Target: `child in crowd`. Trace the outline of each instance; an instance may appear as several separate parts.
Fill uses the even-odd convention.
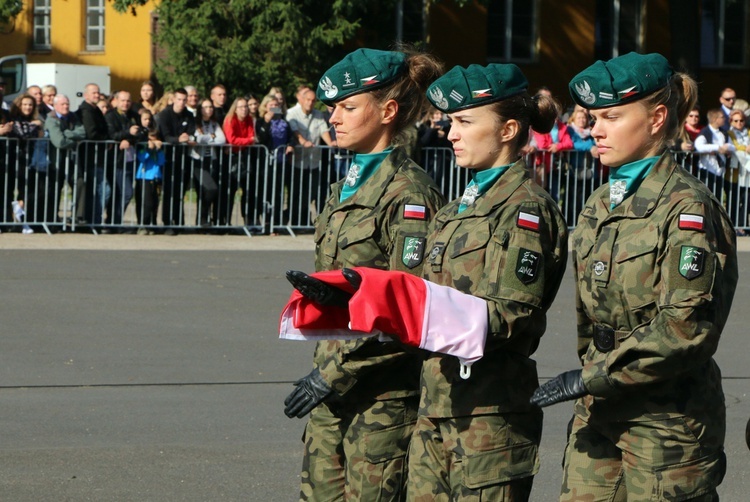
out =
[[[146,226],[153,226],[157,224],[157,213],[159,205],[159,189],[162,178],[162,168],[165,162],[165,155],[162,149],[162,141],[159,135],[152,112],[144,107],[139,110],[140,125],[148,134],[148,144],[138,144],[136,157],[138,164],[136,174],[136,210],[139,227],[138,234],[142,235],[154,233],[153,229],[147,229]]]

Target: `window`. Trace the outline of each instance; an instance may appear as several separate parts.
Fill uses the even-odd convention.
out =
[[[641,0],[597,0],[596,7],[595,36],[595,54],[597,59],[606,60],[626,54],[633,51],[643,52],[643,26],[642,17],[645,10]]]
[[[33,35],[32,48],[35,50],[51,50],[50,33],[51,0],[34,0],[33,5]]]
[[[701,66],[710,66],[737,67],[746,65],[746,54],[745,45],[748,19],[747,2],[740,0],[703,0],[701,12]]]
[[[86,0],[86,50],[93,51],[103,51],[105,44],[105,0]]]
[[[487,35],[488,45],[487,52],[489,61],[518,62],[533,62],[537,56],[537,0],[492,0],[488,6],[488,24]]]

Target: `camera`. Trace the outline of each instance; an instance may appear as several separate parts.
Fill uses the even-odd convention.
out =
[[[281,108],[277,107],[274,107],[269,109],[270,112],[273,113],[273,117],[274,119],[283,118]]]

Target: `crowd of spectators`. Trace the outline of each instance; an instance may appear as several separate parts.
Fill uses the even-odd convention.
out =
[[[272,87],[264,96],[243,95],[230,100],[230,91],[218,83],[203,97],[195,86],[188,85],[157,96],[155,84],[145,81],[136,100],[126,90],[103,95],[93,82],[83,89],[84,102],[72,113],[69,99],[51,85],[33,85],[11,103],[2,102],[3,84],[0,80],[0,158],[7,160],[0,168],[0,229],[34,233],[34,222],[59,223],[60,190],[65,183],[76,187],[72,218],[85,229],[92,228],[104,233],[127,231],[174,234],[186,225],[206,229],[232,226],[236,194],[239,190],[241,225],[268,230],[270,219],[282,225],[290,220],[290,199],[311,202],[304,210],[306,221],[311,223],[332,179],[323,177],[323,164],[337,177],[345,176],[349,164],[337,148],[335,132],[329,125],[326,112],[315,107],[315,91],[306,85],[296,89],[295,104],[289,108],[280,87]],[[718,106],[706,110],[704,122],[699,108],[691,111],[672,149],[688,154],[685,166],[706,183],[726,207],[742,236],[748,223],[746,200],[750,186],[750,164],[747,122],[750,108],[730,87],[722,91]],[[561,112],[553,129],[545,135],[532,131],[524,154],[531,155],[535,179],[564,207],[569,224],[575,224],[576,214],[595,187],[607,181],[607,167],[599,164],[588,111],[579,107]],[[431,108],[414,127],[414,149],[427,149],[419,161],[443,188],[452,176],[448,116]],[[195,221],[185,221],[184,195],[193,188],[197,206]],[[124,214],[134,198],[138,227],[122,226]],[[281,173],[270,173],[269,166],[289,164]],[[22,147],[13,149],[3,138],[15,138]],[[332,154],[326,157],[319,145],[331,147]],[[542,87],[536,93],[550,95],[549,89]],[[157,228],[159,211],[163,227]],[[65,168],[75,163],[79,169]],[[10,227],[2,223],[22,223]]]

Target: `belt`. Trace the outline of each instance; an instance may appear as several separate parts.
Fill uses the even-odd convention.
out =
[[[595,348],[602,353],[607,353],[619,347],[620,343],[620,339],[623,335],[627,335],[630,331],[617,331],[610,327],[604,325],[600,325],[594,325],[593,334],[593,340]]]

